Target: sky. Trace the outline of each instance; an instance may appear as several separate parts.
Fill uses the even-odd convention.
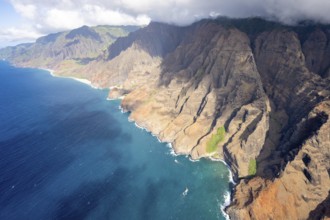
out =
[[[24,42],[33,42],[37,38],[47,34],[75,28],[85,25],[91,26],[104,24],[115,25],[145,25],[152,21],[157,21],[171,23],[179,25],[186,25],[203,18],[207,18],[219,16],[240,17],[244,17],[259,16],[289,24],[293,24],[298,21],[303,20],[311,20],[324,23],[330,23],[330,0],[166,0],[162,1],[156,0],[0,0],[0,47],[3,47]]]

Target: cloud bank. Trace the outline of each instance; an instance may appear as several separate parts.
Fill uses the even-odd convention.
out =
[[[25,19],[26,24],[24,28],[18,31],[17,26],[7,30],[0,30],[0,39],[6,36],[13,39],[17,36],[21,40],[26,34],[26,39],[31,39],[37,36],[46,34],[53,32],[76,28],[83,25],[97,25],[101,24],[120,25],[147,25],[151,20],[184,25],[189,24],[200,19],[219,15],[233,17],[244,17],[259,16],[285,23],[292,24],[300,20],[312,20],[324,23],[330,23],[330,0],[220,0],[169,0],[165,1],[147,0],[39,0],[7,0],[13,7],[18,15]]]

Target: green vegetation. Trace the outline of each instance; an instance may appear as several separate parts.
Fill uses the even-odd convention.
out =
[[[249,171],[248,169],[249,176],[254,176],[256,174],[257,168],[257,164],[256,159],[250,159],[249,166]]]
[[[107,35],[113,38],[123,37],[127,36],[130,32],[133,32],[139,29],[141,27],[137,26],[116,26],[102,25],[98,25],[100,26],[92,27],[98,34],[100,34],[104,39],[106,35]]]
[[[212,153],[212,152],[216,151],[218,145],[222,140],[223,142],[226,132],[224,126],[222,126],[217,129],[217,133],[212,135],[210,140],[207,142],[207,146],[206,150],[208,153]]]

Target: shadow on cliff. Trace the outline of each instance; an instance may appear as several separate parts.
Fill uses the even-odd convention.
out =
[[[119,55],[123,51],[134,45],[138,47],[138,48],[147,52],[154,57],[162,57],[176,48],[180,42],[182,38],[181,34],[182,28],[175,26],[162,23],[155,22],[151,22],[148,26],[131,33],[126,37],[117,38],[116,42],[109,46],[108,51],[109,51],[107,59],[110,60]]]
[[[323,219],[330,218],[330,193],[329,191],[327,198],[321,203],[312,211],[311,211],[309,215],[308,220],[319,220]]]

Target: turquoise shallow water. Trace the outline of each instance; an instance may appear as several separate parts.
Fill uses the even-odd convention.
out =
[[[15,68],[4,62],[0,62],[0,208],[0,219],[25,219],[141,219],[225,219],[220,210],[229,189],[229,172],[224,164],[204,159],[194,163],[184,156],[172,156],[170,148],[165,143],[160,143],[149,133],[136,127],[133,123],[127,121],[128,113],[123,114],[119,109],[119,101],[106,101],[107,91],[93,89],[72,79],[54,78],[45,70]]]

